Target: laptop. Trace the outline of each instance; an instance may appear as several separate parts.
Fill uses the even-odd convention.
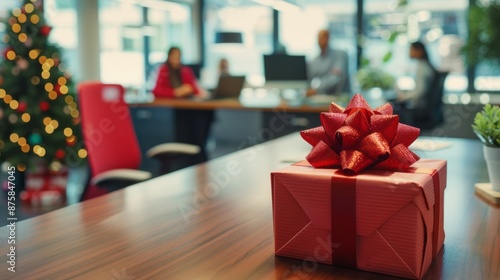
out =
[[[211,95],[210,99],[219,99],[234,98],[238,98],[243,87],[245,82],[245,76],[220,76],[216,89],[212,91],[212,95]]]

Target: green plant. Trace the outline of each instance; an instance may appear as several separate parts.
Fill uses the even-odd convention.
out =
[[[357,80],[362,90],[366,90],[371,88],[375,88],[377,87],[383,89],[392,89],[395,81],[394,77],[390,74],[386,72],[381,69],[368,66],[360,69],[357,73]]]
[[[492,106],[490,103],[484,106],[482,111],[477,113],[474,119],[472,127],[474,132],[484,144],[488,146],[500,148],[500,106]]]
[[[500,27],[500,1],[491,1],[488,5],[484,6],[476,5],[471,5],[468,14],[469,34],[462,51],[465,55],[469,64],[474,65],[480,62],[487,62],[494,65],[500,65]]]

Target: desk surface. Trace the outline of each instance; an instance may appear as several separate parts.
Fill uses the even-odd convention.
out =
[[[396,279],[387,276],[274,256],[271,195],[269,173],[304,157],[310,148],[296,133],[288,136],[240,151],[212,161],[176,172],[97,198],[17,223],[16,236],[16,273],[8,273],[6,260],[8,251],[7,239],[9,232],[6,227],[0,228],[0,251],[2,255],[0,279],[21,279],[281,279],[376,279]],[[445,244],[424,279],[498,279],[500,275],[500,208],[490,205],[474,194],[474,183],[488,179],[479,141],[468,140],[444,139],[453,145],[449,148],[432,152],[420,152],[421,157],[448,159],[448,186],[445,193]]]
[[[335,96],[321,96],[309,102],[298,103],[294,105],[286,101],[279,98],[271,97],[267,98],[251,98],[208,100],[176,99],[166,98],[158,98],[149,103],[132,103],[131,106],[146,107],[170,107],[180,109],[205,110],[225,109],[238,110],[280,111],[283,111],[299,113],[316,113],[328,111],[329,105],[332,101],[342,101],[343,103],[347,103],[347,97],[340,98]]]

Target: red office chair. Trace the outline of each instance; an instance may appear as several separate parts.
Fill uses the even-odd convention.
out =
[[[98,82],[79,83],[78,90],[78,95],[84,141],[87,149],[91,175],[90,184],[101,186],[110,191],[125,187],[131,184],[148,179],[153,176],[150,172],[138,170],[141,162],[141,150],[134,129],[128,106],[124,100],[124,87],[117,84],[105,84]],[[146,156],[160,159],[161,171],[166,171],[171,160],[181,155],[194,155],[200,153],[200,148],[194,145],[179,143],[168,143],[156,146],[147,151]]]

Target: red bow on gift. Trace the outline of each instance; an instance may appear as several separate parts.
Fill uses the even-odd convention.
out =
[[[393,108],[389,103],[372,110],[365,100],[360,94],[356,94],[345,109],[333,102],[328,113],[324,112],[320,115],[322,126],[302,131],[301,135],[303,139],[313,146],[311,151],[306,158],[311,165],[317,168],[324,168],[329,167],[334,168],[341,167],[343,173],[349,175],[358,173],[370,167],[389,170],[404,170],[420,158],[408,149],[409,145],[416,140],[419,135],[420,129],[399,123],[399,115],[393,115]]]

